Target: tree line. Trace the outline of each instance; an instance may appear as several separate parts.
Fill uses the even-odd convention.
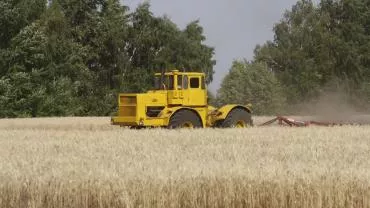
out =
[[[117,103],[117,92],[142,92],[151,88],[153,81],[153,73],[166,69],[177,68],[183,70],[204,72],[207,76],[207,83],[211,82],[214,72],[212,67],[216,64],[213,59],[214,49],[204,44],[206,38],[198,21],[191,22],[182,30],[166,16],[158,17],[154,16],[148,3],[141,4],[135,11],[129,11],[127,6],[122,5],[119,0],[1,0],[0,5],[0,60],[0,117],[72,116],[104,116],[114,114]]]
[[[0,5],[0,73],[0,117],[75,116],[103,116],[112,115],[116,110],[118,92],[143,92],[151,88],[153,80],[153,73],[166,69],[177,68],[183,70],[205,72],[208,83],[212,82],[216,62],[213,58],[214,48],[204,44],[206,38],[198,21],[191,22],[182,30],[166,16],[157,17],[151,12],[149,3],[140,4],[136,10],[131,11],[118,0],[1,0]],[[256,47],[253,60],[238,60],[233,63],[216,96],[209,95],[217,106],[228,103],[252,103],[256,114],[275,114],[279,112],[286,112],[287,106],[293,106],[317,100],[321,96],[326,93],[339,91],[346,96],[344,102],[352,103],[358,110],[367,110],[370,103],[370,2],[366,0],[322,0],[318,5],[309,0],[299,0],[290,10],[286,11],[282,19],[274,25],[274,39]]]
[[[320,97],[331,93],[340,92],[342,97],[341,101],[350,104],[358,111],[368,111],[370,104],[370,0],[323,0],[317,5],[310,0],[300,0],[290,10],[285,12],[284,16],[274,27],[274,39],[256,47],[254,53],[253,61],[235,61],[223,83],[218,93],[218,100],[221,104],[231,102],[235,100],[254,103],[256,112],[262,114],[268,114],[276,112],[286,112],[287,107],[309,102],[315,103]]]

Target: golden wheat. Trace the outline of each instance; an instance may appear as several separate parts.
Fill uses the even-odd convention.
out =
[[[42,119],[5,119],[0,121],[0,207],[237,207],[370,207],[370,126],[351,126],[327,128],[318,127],[306,128],[259,127],[247,129],[235,129],[169,130],[159,129],[137,131],[109,126],[109,118],[46,118]],[[257,118],[258,123],[266,118]]]

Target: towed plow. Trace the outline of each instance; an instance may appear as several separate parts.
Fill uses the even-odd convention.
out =
[[[314,125],[314,126],[318,126],[331,127],[335,126],[352,125],[362,125],[359,123],[354,123],[334,122],[326,122],[307,120],[309,121],[298,120],[291,118],[281,116],[277,116],[277,117],[259,125],[257,126],[269,126],[275,123],[276,123],[281,126],[298,127],[306,127]]]

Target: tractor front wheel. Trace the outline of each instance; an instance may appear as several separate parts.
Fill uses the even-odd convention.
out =
[[[250,113],[244,109],[240,108],[236,108],[231,111],[221,125],[222,128],[245,128],[253,125],[252,119]]]
[[[173,115],[171,118],[169,123],[168,128],[172,129],[183,128],[203,128],[201,120],[196,113],[193,112],[189,110],[181,110]]]

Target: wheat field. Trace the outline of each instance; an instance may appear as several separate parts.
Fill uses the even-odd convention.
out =
[[[221,129],[175,130],[153,129],[139,131],[110,126],[108,118],[43,118],[41,119],[0,119],[0,207],[53,207],[57,208],[68,207],[238,207],[274,207],[283,208],[298,207],[339,207],[370,207],[370,126],[316,127],[303,128],[257,127],[246,129]],[[268,118],[257,118],[256,123],[261,122]]]

